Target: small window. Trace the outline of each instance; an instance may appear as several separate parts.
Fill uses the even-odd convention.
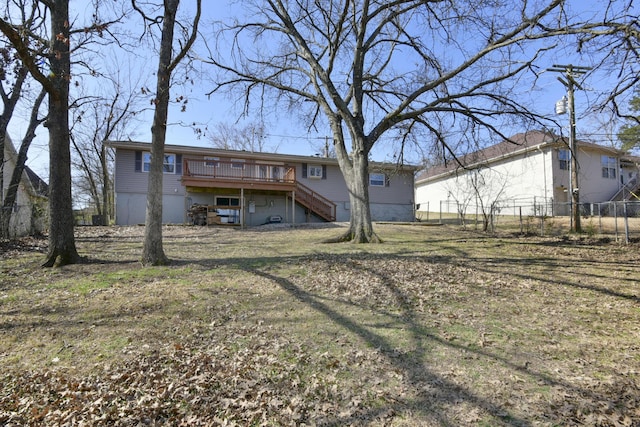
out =
[[[232,168],[243,169],[244,167],[244,159],[231,159],[231,166]]]
[[[323,170],[322,166],[308,166],[308,177],[311,178],[317,179],[321,179],[323,175]]]
[[[558,152],[559,166],[561,170],[569,170],[570,155],[570,151],[566,149],[560,149]]]
[[[171,174],[175,173],[176,163],[176,158],[175,154],[165,154],[164,157],[163,168],[163,172],[166,173],[171,173]]]
[[[176,154],[165,154],[164,157],[163,168],[163,172],[172,174],[176,173]],[[150,172],[151,162],[151,152],[144,152],[142,155],[142,170],[146,172]]]
[[[206,157],[204,158],[205,162],[205,166],[208,167],[217,167],[219,164],[219,158],[217,157]]]
[[[240,206],[240,199],[236,197],[216,197],[215,202],[216,206]]]
[[[614,179],[616,178],[616,168],[617,164],[616,159],[617,158],[603,155],[602,157],[601,155],[602,175],[603,178]]]
[[[142,170],[146,172],[149,172],[150,170],[151,158],[151,153],[147,152],[144,152],[142,155],[142,160],[143,166]]]
[[[386,182],[386,178],[385,174],[381,173],[371,173],[369,176],[369,185],[372,186],[377,186],[384,187]]]

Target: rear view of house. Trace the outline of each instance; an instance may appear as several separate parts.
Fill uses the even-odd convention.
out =
[[[303,222],[349,221],[349,193],[336,159],[325,157],[262,153],[171,145],[165,146],[163,193],[163,223],[184,223],[256,226],[271,222],[302,223]],[[150,160],[150,144],[137,142],[109,142],[115,150],[116,225],[144,224]],[[394,164],[372,163],[370,167],[369,182],[370,203],[373,221],[409,221],[414,219],[414,175],[416,168],[412,166],[400,167]]]

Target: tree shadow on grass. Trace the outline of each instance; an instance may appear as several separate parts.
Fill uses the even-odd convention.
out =
[[[423,417],[438,425],[445,426],[455,425],[461,422],[450,418],[443,410],[443,406],[456,405],[463,401],[489,414],[492,418],[491,425],[516,426],[529,426],[529,422],[509,412],[507,408],[499,405],[431,371],[423,365],[428,350],[425,346],[425,341],[435,341],[439,344],[451,345],[440,338],[424,333],[423,327],[414,321],[417,317],[402,291],[387,280],[386,285],[392,290],[403,310],[401,321],[410,332],[414,346],[413,350],[408,353],[400,351],[386,338],[334,309],[320,297],[301,288],[286,278],[254,268],[244,267],[245,271],[273,282],[298,301],[325,316],[329,319],[375,348],[398,370],[406,375],[408,383],[415,385],[435,384],[440,390],[439,399],[432,396],[418,397],[412,402],[404,401],[399,397],[395,400],[401,404],[392,404],[390,408],[370,409],[366,417],[371,421],[391,409],[396,413],[401,413],[408,408],[413,411],[420,411]],[[339,418],[335,420],[335,425],[349,425],[362,419]]]
[[[373,348],[378,348],[397,369],[405,373],[408,377],[408,381],[413,384],[436,384],[446,391],[445,395],[451,397],[452,401],[434,402],[430,397],[409,404],[412,408],[421,410],[424,416],[431,419],[441,425],[455,425],[454,420],[449,419],[445,413],[439,411],[439,404],[455,404],[456,400],[462,400],[483,409],[493,416],[494,425],[509,425],[528,426],[528,422],[509,413],[506,408],[500,407],[486,399],[426,369],[421,361],[424,359],[425,353],[423,338],[419,326],[410,320],[412,316],[410,310],[404,318],[407,326],[411,331],[416,349],[411,356],[395,357],[397,350],[386,338],[372,331],[350,318],[333,309],[327,304],[314,295],[302,289],[289,280],[260,270],[248,269],[247,271],[276,283],[289,294],[300,302],[321,313],[329,319],[365,341]],[[345,419],[335,419],[335,425],[348,425],[361,420]],[[385,412],[387,408],[380,408],[368,414],[369,418],[373,419]],[[392,409],[400,413],[407,408],[397,407]]]
[[[365,416],[370,420],[374,420],[389,410],[400,415],[405,411],[417,413],[435,425],[447,426],[461,423],[444,408],[464,402],[491,419],[490,425],[515,426],[530,426],[533,420],[555,420],[556,414],[542,412],[532,413],[531,420],[513,412],[505,402],[480,395],[476,392],[444,377],[424,364],[434,346],[443,346],[498,363],[518,375],[531,377],[542,387],[554,387],[593,403],[594,407],[607,396],[600,394],[603,390],[588,390],[517,361],[482,348],[448,340],[432,332],[418,321],[419,317],[411,298],[402,287],[403,283],[371,267],[377,262],[410,259],[416,255],[349,254],[340,256],[346,262],[351,262],[357,273],[377,275],[381,283],[393,296],[394,301],[389,303],[400,308],[400,314],[375,308],[379,314],[388,318],[389,327],[407,331],[411,341],[411,349],[407,351],[394,345],[387,337],[376,331],[381,325],[367,325],[359,321],[353,316],[345,315],[336,307],[342,304],[350,304],[359,309],[370,309],[348,299],[342,300],[334,295],[321,295],[300,286],[287,276],[279,275],[276,270],[282,265],[307,265],[315,256],[288,257],[238,258],[219,260],[207,260],[202,267],[211,268],[222,265],[239,269],[272,282],[298,301],[329,319],[335,324],[377,349],[394,369],[405,374],[407,383],[413,386],[414,397],[400,397],[388,402],[388,406],[370,409]],[[636,302],[638,297],[602,287],[583,285],[566,280],[546,279],[550,284],[562,287],[574,287],[629,301]],[[492,274],[505,274],[502,270],[493,270],[489,265],[508,264],[517,278],[540,281],[540,277],[527,274],[522,263],[515,258],[501,258],[489,261],[485,272]],[[433,256],[428,261],[439,265],[451,264],[452,259],[442,256]],[[434,386],[441,391],[435,394],[422,394],[419,389],[426,385]],[[336,418],[335,425],[346,425],[358,421],[350,418]],[[548,265],[546,257],[527,261]],[[352,261],[371,260],[369,267]]]
[[[640,304],[640,296],[636,293],[626,293],[615,289],[616,285],[626,283],[631,286],[638,283],[637,278],[630,277],[613,279],[610,274],[597,274],[590,272],[581,271],[576,275],[571,273],[565,261],[549,257],[524,258],[512,257],[492,257],[490,258],[474,258],[472,262],[477,270],[492,274],[498,273],[503,275],[506,270],[513,277],[525,280],[535,280],[555,286],[592,291],[607,296],[624,299]],[[600,261],[588,261],[577,259],[572,262],[578,265],[594,264],[598,270],[610,272],[615,269],[619,271],[624,268],[630,271],[635,271],[638,267],[632,263],[625,264],[617,262]],[[605,286],[593,284],[595,282],[609,282],[612,286]]]

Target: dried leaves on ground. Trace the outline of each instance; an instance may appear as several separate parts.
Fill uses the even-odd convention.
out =
[[[0,294],[0,425],[114,425],[229,425],[494,426],[576,425],[640,426],[640,325],[638,247],[591,239],[521,238],[517,236],[490,236],[452,228],[378,224],[383,245],[320,244],[342,230],[338,227],[267,227],[245,230],[231,228],[165,227],[165,249],[172,262],[167,268],[140,266],[142,227],[89,227],[77,229],[77,244],[85,262],[57,269],[40,269],[45,240],[32,239],[2,244]]]

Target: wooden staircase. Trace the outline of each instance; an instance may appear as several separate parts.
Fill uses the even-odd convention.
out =
[[[640,183],[637,177],[627,183],[612,197],[611,197],[610,201],[620,201],[631,200],[635,199],[640,200]]]
[[[332,222],[336,220],[336,204],[302,184],[296,181],[295,200],[296,202],[310,210],[311,212],[327,221]]]

